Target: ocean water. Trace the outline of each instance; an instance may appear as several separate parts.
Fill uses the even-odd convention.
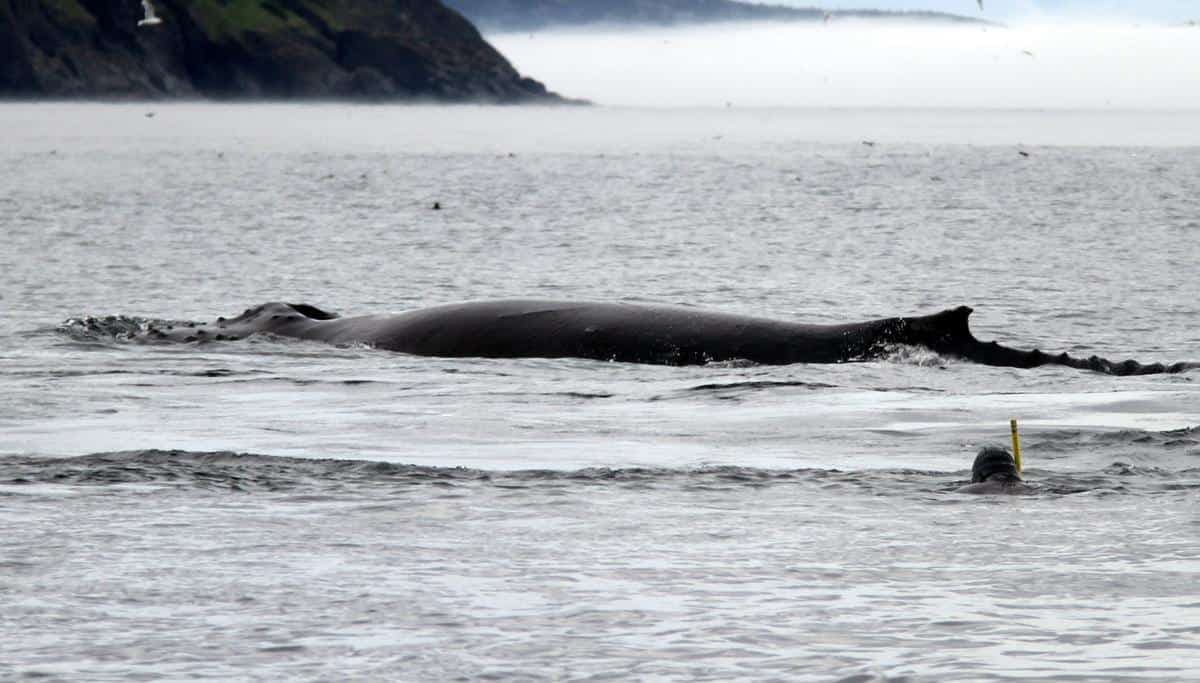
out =
[[[995,369],[902,347],[881,360],[837,365],[657,367],[565,359],[437,359],[274,338],[198,344],[139,344],[120,332],[150,320],[210,320],[267,301],[305,302],[345,314],[377,313],[464,300],[515,296],[665,302],[823,324],[972,306],[974,334],[1012,346],[1148,361],[1200,360],[1200,143],[1193,111],[536,108],[146,104],[0,105],[0,218],[0,598],[0,679],[535,680],[1196,680],[1200,675],[1200,373],[1119,378],[1065,368]],[[980,445],[1007,443],[1010,417],[1020,419],[1030,493],[976,497],[957,492]]]

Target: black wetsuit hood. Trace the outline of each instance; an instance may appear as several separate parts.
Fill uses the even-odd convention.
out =
[[[1021,480],[1014,458],[1007,449],[998,447],[984,447],[979,452],[972,465],[972,482],[977,483],[986,481],[991,478],[1001,478],[1016,481]]]

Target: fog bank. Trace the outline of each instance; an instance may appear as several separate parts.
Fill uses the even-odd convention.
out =
[[[520,72],[533,75],[557,92],[607,105],[666,107],[726,106],[1077,109],[1138,109],[1171,110],[1200,108],[1200,28],[1056,24],[1032,25],[1013,28],[936,26],[835,20],[827,24],[745,24],[667,29],[618,29],[489,35],[488,39],[510,59]]]
[[[919,10],[939,11],[1006,22],[1024,22],[1051,19],[1081,22],[1115,19],[1130,21],[1177,23],[1200,17],[1200,8],[1195,0],[984,0],[982,8],[973,0],[872,0],[868,3],[859,0],[751,0],[760,3],[799,7],[810,7],[816,4],[827,10],[856,9],[868,5],[873,8],[896,11]]]

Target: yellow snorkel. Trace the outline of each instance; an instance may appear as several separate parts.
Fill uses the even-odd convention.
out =
[[[1017,420],[1013,417],[1010,422],[1013,456],[1018,474],[1023,471],[1023,467],[1019,436],[1018,431]]]

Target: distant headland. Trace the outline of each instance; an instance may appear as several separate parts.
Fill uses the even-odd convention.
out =
[[[354,99],[396,101],[566,102],[539,82],[523,76],[480,35],[473,22],[494,30],[521,30],[580,25],[673,25],[730,21],[823,21],[858,18],[964,23],[979,20],[942,13],[863,10],[829,12],[719,0],[445,0],[293,0],[0,0],[0,99],[133,99],[166,98],[229,99]]]
[[[946,13],[927,11],[843,10],[827,10],[816,7],[800,8],[722,0],[442,0],[450,7],[457,10],[484,30],[501,31],[528,31],[559,27],[598,25],[661,25],[666,26],[737,21],[839,21],[845,19],[900,20],[927,23],[992,23],[983,20]]]
[[[534,79],[523,77],[458,13],[433,0],[150,0],[150,10],[135,0],[0,0],[0,98],[79,98],[348,99],[525,102],[562,101]],[[162,22],[138,26],[145,16],[157,15]]]

